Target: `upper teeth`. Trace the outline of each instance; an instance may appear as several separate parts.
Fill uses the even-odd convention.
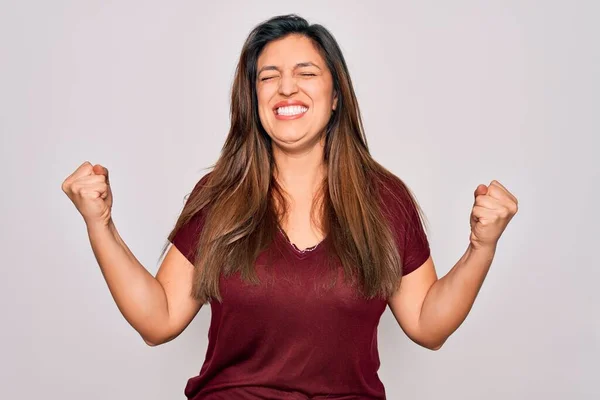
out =
[[[279,107],[276,112],[280,115],[295,115],[300,114],[306,112],[308,108],[303,106],[289,106],[285,107]]]

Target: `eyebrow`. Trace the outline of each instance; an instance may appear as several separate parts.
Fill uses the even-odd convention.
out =
[[[317,68],[320,70],[322,69],[317,65],[311,62],[302,62],[296,64],[293,69],[312,66]],[[264,71],[270,70],[274,70],[279,71],[279,67],[272,65],[266,65],[268,66],[264,66],[258,71],[257,75]]]

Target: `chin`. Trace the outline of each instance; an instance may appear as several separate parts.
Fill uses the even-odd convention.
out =
[[[277,135],[273,137],[275,138],[277,143],[284,145],[289,145],[294,144],[300,142],[303,138],[305,136],[299,135],[295,135],[291,134],[293,135]]]
[[[306,137],[306,133],[301,133],[295,130],[290,130],[286,131],[281,131],[273,134],[272,137],[276,139],[276,141],[280,142],[289,143],[295,143],[300,141]]]

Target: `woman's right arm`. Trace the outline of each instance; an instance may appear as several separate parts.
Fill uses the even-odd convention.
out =
[[[84,218],[93,252],[118,308],[129,323],[142,337],[147,344],[154,346],[170,341],[179,335],[187,327],[202,305],[191,297],[191,290],[194,267],[175,246],[171,246],[164,259],[155,278],[139,262],[121,238],[112,220],[111,212],[113,200],[108,170],[99,164],[93,165],[87,160],[63,181],[61,187]]]
[[[175,246],[171,246],[154,278],[135,257],[120,236],[112,220],[107,224],[87,225],[89,238],[94,254],[114,300],[118,308],[128,322],[141,336],[148,345],[153,346],[165,343],[177,337],[189,324],[201,308],[201,304],[190,296],[194,267]]]

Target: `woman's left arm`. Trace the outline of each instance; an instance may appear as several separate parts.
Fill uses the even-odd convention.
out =
[[[469,245],[465,253],[448,273],[443,278],[437,278],[433,261],[431,257],[419,268],[402,278],[400,288],[388,301],[391,310],[397,321],[409,338],[424,347],[434,350],[439,349],[447,339],[464,321],[470,310],[492,263],[499,239],[507,225],[518,210],[518,200],[503,186],[494,179],[489,186],[479,185],[475,191],[475,201],[471,215],[471,232]]]

